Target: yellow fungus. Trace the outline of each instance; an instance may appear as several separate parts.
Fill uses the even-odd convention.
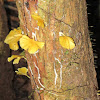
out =
[[[73,49],[75,46],[74,40],[70,37],[69,36],[65,36],[64,34],[61,36],[59,36],[59,41],[62,47],[68,49]]]
[[[43,28],[44,28],[44,22],[42,18],[36,13],[34,13],[31,15],[33,19],[37,21],[37,25]]]
[[[20,55],[13,55],[10,57],[8,57],[8,62],[11,62],[14,58],[15,60],[14,59],[13,64],[18,64],[20,59],[23,58],[25,59],[25,57]]]
[[[20,45],[22,49],[27,50],[30,54],[34,54],[37,50],[42,48],[44,46],[44,42],[34,41],[34,39],[31,39],[27,36],[25,35],[24,34],[20,40]]]
[[[18,68],[18,71],[14,71],[16,72],[16,74],[20,75],[24,75],[28,77],[29,78],[31,78],[27,75],[28,69],[25,67],[21,67],[23,68]]]
[[[11,30],[9,34],[7,36],[4,42],[4,43],[9,44],[10,49],[14,50],[18,50],[19,48],[18,43],[17,43],[22,36],[21,32],[23,31],[18,27],[17,29]]]

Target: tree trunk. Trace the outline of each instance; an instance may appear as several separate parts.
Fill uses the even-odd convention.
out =
[[[0,100],[14,100],[14,92],[12,88],[12,84],[13,76],[14,75],[13,72],[13,67],[11,67],[11,64],[7,62],[7,59],[10,53],[10,51],[7,45],[5,43],[4,45],[4,40],[6,36],[8,33],[7,18],[5,10],[3,4],[3,0],[0,0]]]
[[[26,54],[29,70],[31,69],[30,73],[31,79],[32,88],[34,89],[34,99],[37,100],[90,100],[96,100],[98,99],[97,94],[97,83],[95,70],[93,58],[93,52],[88,32],[88,28],[87,13],[86,4],[85,0],[33,0],[17,0],[16,4],[18,9],[20,21],[20,25],[24,33],[25,34],[32,38],[32,33],[35,33],[36,35],[37,40],[40,41],[45,42],[45,46],[37,53],[30,55],[26,50]],[[63,32],[66,36],[69,36],[73,38],[75,42],[75,48],[71,50],[63,49],[59,43],[59,32]],[[31,18],[31,16],[33,12],[37,12],[43,19],[45,24],[44,28],[39,27],[39,29],[36,27],[38,27],[35,20]]]

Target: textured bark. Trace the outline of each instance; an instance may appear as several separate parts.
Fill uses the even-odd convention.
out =
[[[29,71],[31,67],[32,73],[30,70],[31,81],[32,87],[34,90],[34,99],[37,100],[90,100],[96,100],[98,99],[97,94],[97,83],[95,70],[93,58],[93,54],[90,39],[88,32],[87,13],[86,4],[85,0],[38,0],[38,4],[36,0],[17,0],[17,6],[19,14],[20,24],[21,27],[24,33],[25,34],[32,38],[32,33],[35,33],[38,41],[42,41],[45,42],[45,45],[38,53],[31,55],[26,51],[26,58],[27,56]],[[59,37],[59,32],[63,32],[66,36],[69,36],[73,38],[75,42],[76,46],[73,50],[69,50],[62,48],[60,44],[58,39]],[[38,12],[38,13],[43,19],[45,24],[44,28],[39,27],[39,29],[37,29],[38,25],[37,27],[36,21],[31,18],[32,11],[33,12]]]
[[[13,76],[14,75],[13,72],[13,68],[12,68],[10,63],[7,62],[7,59],[10,53],[10,51],[7,45],[5,43],[4,45],[4,40],[6,36],[8,33],[7,18],[5,10],[3,6],[3,0],[0,0],[0,100],[14,100],[14,92],[12,88],[12,84]]]

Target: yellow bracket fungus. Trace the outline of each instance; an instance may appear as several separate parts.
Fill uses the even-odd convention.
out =
[[[37,21],[37,25],[43,28],[44,28],[44,22],[42,18],[36,13],[34,13],[31,15],[33,19]]]
[[[4,43],[9,44],[10,49],[14,50],[18,50],[19,48],[18,43],[17,43],[22,36],[21,32],[23,31],[18,27],[17,29],[11,30],[9,34],[7,36],[4,42]]]
[[[8,62],[13,61],[11,60],[15,59],[13,62],[13,64],[18,64],[20,59],[23,58],[25,59],[25,57],[20,55],[13,55],[10,57],[8,57]]]
[[[30,54],[34,54],[37,50],[42,48],[44,46],[44,42],[34,41],[34,39],[31,39],[27,36],[25,35],[24,34],[20,40],[20,45],[22,49],[27,50]]]
[[[21,67],[23,68],[18,68],[18,71],[14,71],[16,72],[16,74],[20,75],[24,75],[28,77],[29,78],[31,78],[27,75],[28,69],[25,67]]]
[[[64,48],[69,49],[73,49],[75,46],[74,40],[70,37],[69,36],[65,36],[62,32],[58,32],[60,33],[59,39],[60,45]]]

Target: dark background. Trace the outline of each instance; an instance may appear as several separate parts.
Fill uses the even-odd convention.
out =
[[[87,0],[87,6],[88,20],[88,24],[90,36],[92,44],[93,49],[94,57],[95,68],[97,73],[97,79],[99,88],[100,90],[100,22],[99,24],[100,18],[100,0]]]

